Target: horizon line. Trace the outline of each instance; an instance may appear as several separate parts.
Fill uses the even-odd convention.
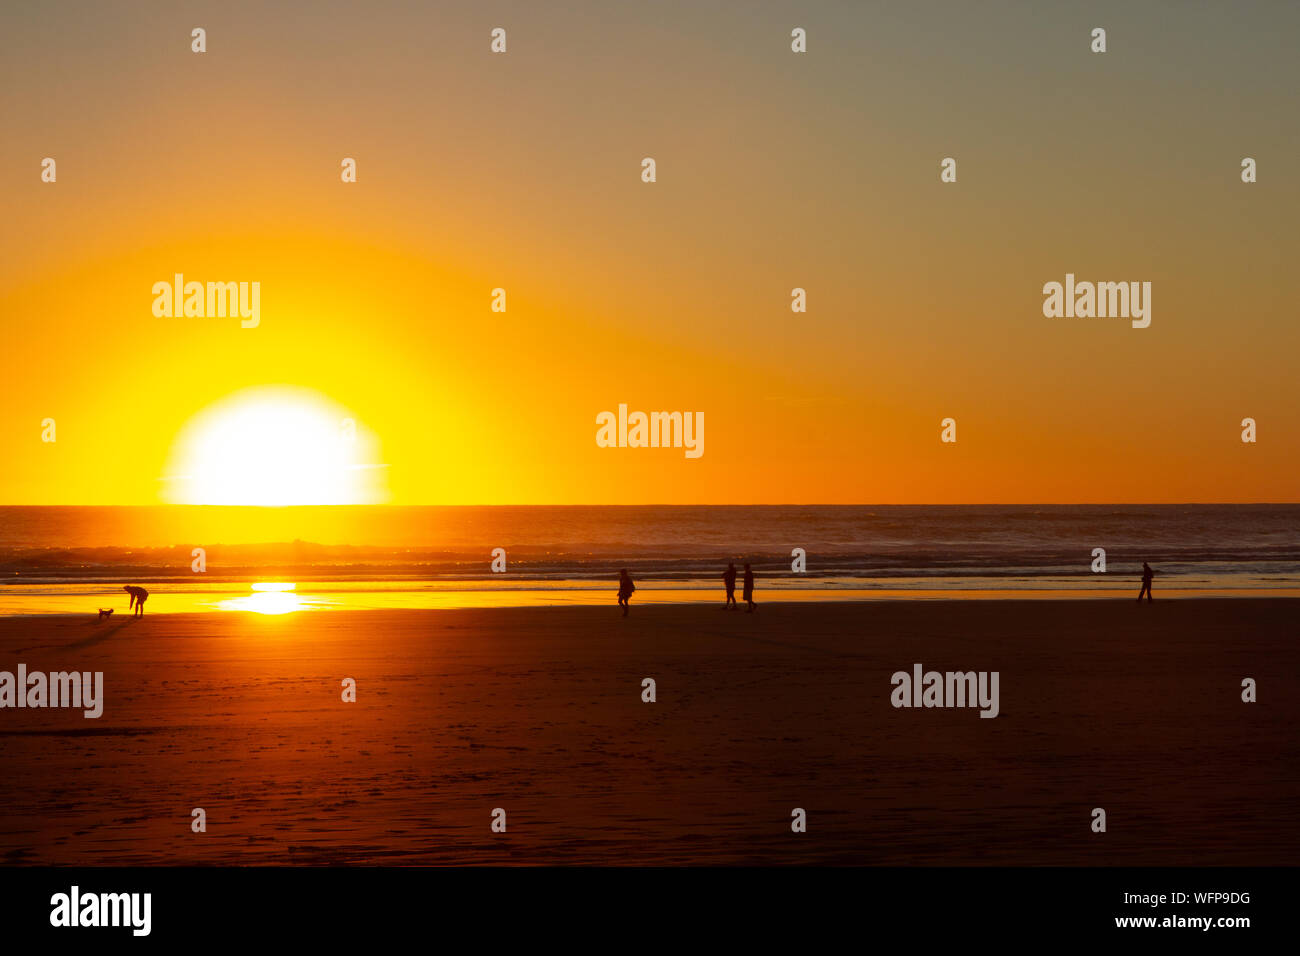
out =
[[[664,502],[608,503],[354,503],[273,505],[241,504],[191,504],[167,502],[147,503],[0,504],[0,508],[253,508],[269,510],[300,508],[602,508],[674,507],[681,508],[770,507],[1081,507],[1269,506],[1298,506],[1300,501],[1198,501],[1097,501],[1075,502],[1048,501],[922,502],[715,502],[681,503]]]

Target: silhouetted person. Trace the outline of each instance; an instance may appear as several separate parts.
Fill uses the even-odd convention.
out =
[[[1142,587],[1137,600],[1140,604],[1145,593],[1148,603],[1152,602],[1151,589],[1154,572],[1146,562],[1143,562]]]
[[[618,603],[623,609],[623,615],[625,618],[628,614],[630,597],[635,590],[635,586],[626,568],[620,571],[620,582],[618,594]]]
[[[743,578],[743,598],[748,604],[747,613],[752,613],[755,607],[755,603],[753,599],[753,593],[755,577],[749,563],[744,563],[745,572]]]
[[[726,602],[723,608],[738,607],[734,594],[737,572],[733,562],[732,561],[722,575],[726,592]]]
[[[132,616],[142,616],[145,602],[148,598],[148,592],[145,588],[138,586],[124,586],[124,590],[131,596],[130,607],[135,609],[135,614]]]

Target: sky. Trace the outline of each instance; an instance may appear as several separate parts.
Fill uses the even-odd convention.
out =
[[[8,5],[0,12],[0,320],[3,324],[0,504],[151,504],[174,499],[187,433],[246,388],[308,390],[361,430],[367,475],[394,504],[1201,502],[1299,501],[1300,439],[1296,265],[1300,5],[1284,3],[280,3],[222,2],[172,5],[114,2]],[[1081,280],[1152,282],[1152,322],[1043,316],[1043,285],[1069,273]],[[629,409],[704,413],[705,451],[597,447],[597,414]],[[260,321],[154,315],[152,286],[180,272],[189,280],[260,282]],[[1258,182],[1241,183],[1242,157],[1258,161]],[[489,51],[493,27],[507,30],[507,53]],[[357,160],[357,183],[340,182],[342,158]],[[1107,29],[1107,52],[1090,52],[1092,28]],[[792,28],[807,30],[807,53],[790,51]],[[957,159],[957,182],[939,181],[944,157]],[[207,52],[191,53],[192,28],[207,30]],[[42,158],[57,160],[57,182],[41,182]],[[942,419],[956,419],[957,442],[940,442]],[[793,288],[806,289],[807,313],[790,311]],[[1240,441],[1244,417],[1257,421],[1258,441]],[[642,158],[655,158],[657,182],[642,182]],[[491,311],[493,289],[506,289],[506,312]]]

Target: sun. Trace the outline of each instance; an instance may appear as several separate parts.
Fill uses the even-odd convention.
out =
[[[386,501],[385,466],[375,463],[376,442],[345,409],[313,391],[289,386],[266,386],[240,391],[197,414],[182,430],[175,443],[163,491],[165,500],[182,504],[271,506],[365,504]]]

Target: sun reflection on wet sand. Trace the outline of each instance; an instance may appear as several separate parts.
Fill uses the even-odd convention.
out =
[[[226,610],[244,610],[266,615],[280,615],[310,608],[310,604],[302,600],[295,592],[296,584],[277,582],[259,582],[251,585],[253,594],[218,602],[217,607]]]

